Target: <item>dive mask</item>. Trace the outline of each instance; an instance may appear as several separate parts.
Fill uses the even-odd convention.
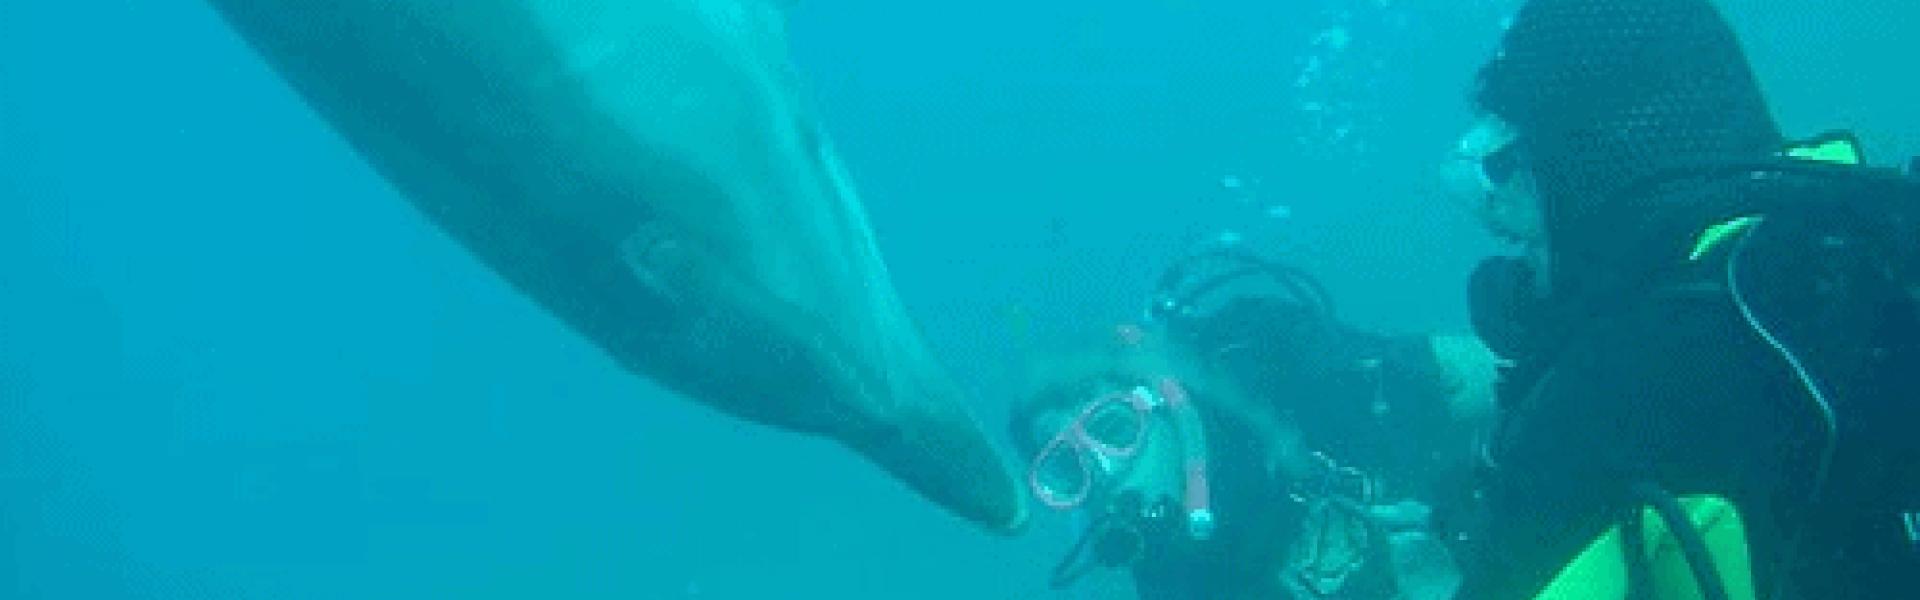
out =
[[[1027,473],[1030,490],[1042,503],[1057,510],[1071,510],[1081,507],[1098,487],[1111,484],[1112,480],[1130,468],[1146,443],[1153,412],[1164,410],[1170,414],[1182,453],[1182,507],[1187,515],[1189,533],[1200,540],[1211,536],[1213,523],[1206,472],[1205,442],[1198,417],[1180,384],[1168,377],[1151,388],[1143,385],[1101,396],[1084,407],[1037,452]]]
[[[1489,117],[1482,119],[1460,139],[1443,171],[1449,195],[1475,210],[1479,210],[1494,193],[1506,185],[1520,169],[1522,162],[1515,133],[1497,118]]]

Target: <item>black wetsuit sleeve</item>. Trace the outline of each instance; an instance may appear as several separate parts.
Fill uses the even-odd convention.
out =
[[[1753,351],[1749,333],[1723,294],[1651,300],[1586,329],[1514,408],[1494,450],[1496,469],[1487,490],[1489,521],[1483,548],[1470,575],[1472,598],[1529,598],[1587,545],[1631,509],[1630,485],[1648,480],[1680,493],[1703,491],[1725,493],[1736,488],[1749,447],[1769,436],[1764,399],[1778,369]]]

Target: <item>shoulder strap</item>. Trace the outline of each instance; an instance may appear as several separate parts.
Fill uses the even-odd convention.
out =
[[[1650,573],[1650,554],[1646,546],[1646,533],[1643,506],[1633,505],[1628,509],[1620,527],[1622,549],[1627,581],[1626,600],[1656,600]]]

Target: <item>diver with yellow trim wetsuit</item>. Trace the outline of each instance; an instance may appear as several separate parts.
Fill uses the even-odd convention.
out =
[[[1468,577],[1461,599],[1588,598],[1826,599],[1920,597],[1920,332],[1915,254],[1920,248],[1920,185],[1895,170],[1869,168],[1847,135],[1792,144],[1779,132],[1733,31],[1708,0],[1530,0],[1517,12],[1496,56],[1483,67],[1473,100],[1481,119],[1460,143],[1452,177],[1474,191],[1475,209],[1493,231],[1524,248],[1520,257],[1487,259],[1474,274],[1471,292],[1476,331],[1512,365],[1503,373],[1500,428],[1489,446],[1478,524],[1458,532]]]

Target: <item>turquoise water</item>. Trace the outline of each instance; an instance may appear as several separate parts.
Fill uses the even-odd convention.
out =
[[[1066,519],[1044,514],[1024,539],[989,538],[926,504],[831,444],[732,422],[630,376],[503,283],[404,203],[200,3],[186,1],[0,0],[0,598],[869,598],[1046,598],[1045,572],[1068,541]],[[1465,122],[1464,89],[1513,2],[1418,0],[1022,2],[983,0],[963,4],[800,2],[791,17],[795,56],[864,196],[901,293],[939,353],[981,399],[981,416],[998,436],[1029,345],[1132,318],[1159,267],[1193,244],[1228,234],[1306,265],[1326,279],[1347,318],[1385,330],[1464,328],[1462,278],[1474,260],[1496,249],[1457,208],[1432,198],[1430,169]],[[1853,126],[1880,159],[1920,153],[1920,85],[1909,80],[1917,9],[1902,0],[1860,0],[1812,14],[1789,2],[1727,2],[1790,134]],[[1124,590],[1109,580],[1081,596]]]

